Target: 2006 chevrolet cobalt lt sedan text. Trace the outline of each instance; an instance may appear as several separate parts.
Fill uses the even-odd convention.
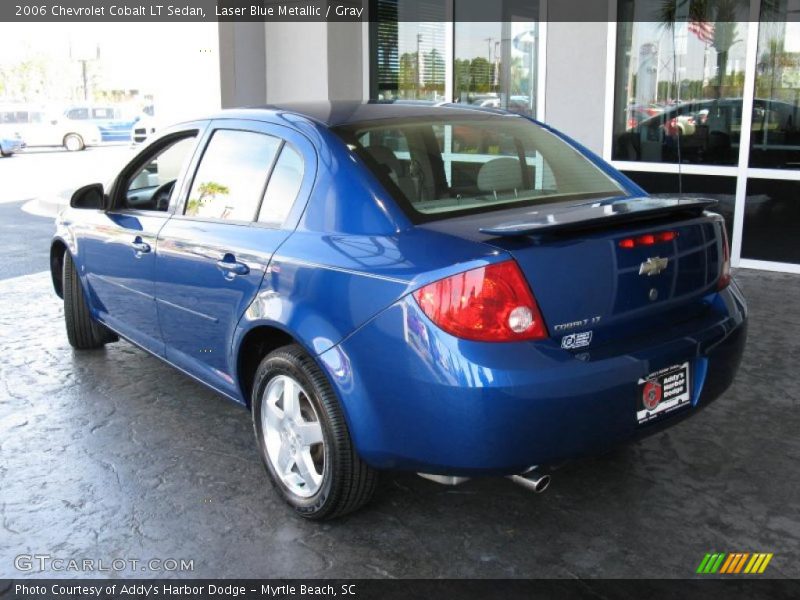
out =
[[[691,415],[721,395],[735,376],[746,338],[746,305],[730,274],[727,232],[711,201],[697,198],[654,198],[573,140],[525,117],[494,110],[418,104],[325,103],[236,110],[170,128],[148,144],[109,184],[80,188],[59,218],[51,252],[53,282],[64,303],[67,334],[74,348],[91,349],[123,337],[251,410],[258,447],[274,485],[300,515],[317,519],[335,517],[360,507],[372,496],[380,469],[412,470],[446,484],[481,475],[507,475],[537,491],[548,485],[547,466],[652,433]]]

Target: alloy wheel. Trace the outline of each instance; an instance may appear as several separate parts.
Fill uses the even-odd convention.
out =
[[[288,375],[278,375],[270,380],[265,390],[261,406],[261,423],[268,460],[283,484],[294,494],[305,499],[316,494],[322,485],[325,466],[325,445],[322,427],[317,412],[308,395],[299,383]]]

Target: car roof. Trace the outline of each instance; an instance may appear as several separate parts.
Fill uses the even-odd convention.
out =
[[[518,115],[501,110],[458,104],[417,101],[380,102],[368,101],[323,101],[319,102],[290,102],[261,106],[224,110],[211,118],[231,118],[257,120],[270,120],[276,112],[291,113],[307,118],[329,127],[388,119],[419,118],[454,118],[476,116],[518,117]]]

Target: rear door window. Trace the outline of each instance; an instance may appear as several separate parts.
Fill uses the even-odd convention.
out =
[[[258,221],[269,225],[280,226],[286,219],[296,199],[302,183],[304,172],[304,164],[303,159],[299,152],[289,144],[285,144],[270,176],[258,216]]]
[[[206,148],[194,178],[185,210],[185,216],[235,221],[253,221],[264,193],[267,178],[282,141],[277,137],[255,132],[221,129],[215,131]]]

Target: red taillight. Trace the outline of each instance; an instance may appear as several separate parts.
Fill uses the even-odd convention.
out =
[[[720,277],[717,284],[717,291],[722,290],[730,284],[732,278],[731,271],[730,251],[727,230],[727,229],[724,221],[720,223],[722,232],[722,265]]]
[[[636,238],[635,243],[638,245],[648,246],[656,244],[656,239],[654,235],[650,234],[646,234]]]
[[[412,294],[425,314],[441,329],[460,338],[479,341],[497,342],[540,339],[547,337],[547,332],[536,302],[516,262],[511,260],[474,269],[428,284]]]
[[[665,231],[652,234],[646,234],[631,238],[627,238],[620,240],[619,245],[621,248],[630,249],[640,246],[650,246],[659,243],[669,242],[672,241],[678,237],[678,233],[675,231]]]

